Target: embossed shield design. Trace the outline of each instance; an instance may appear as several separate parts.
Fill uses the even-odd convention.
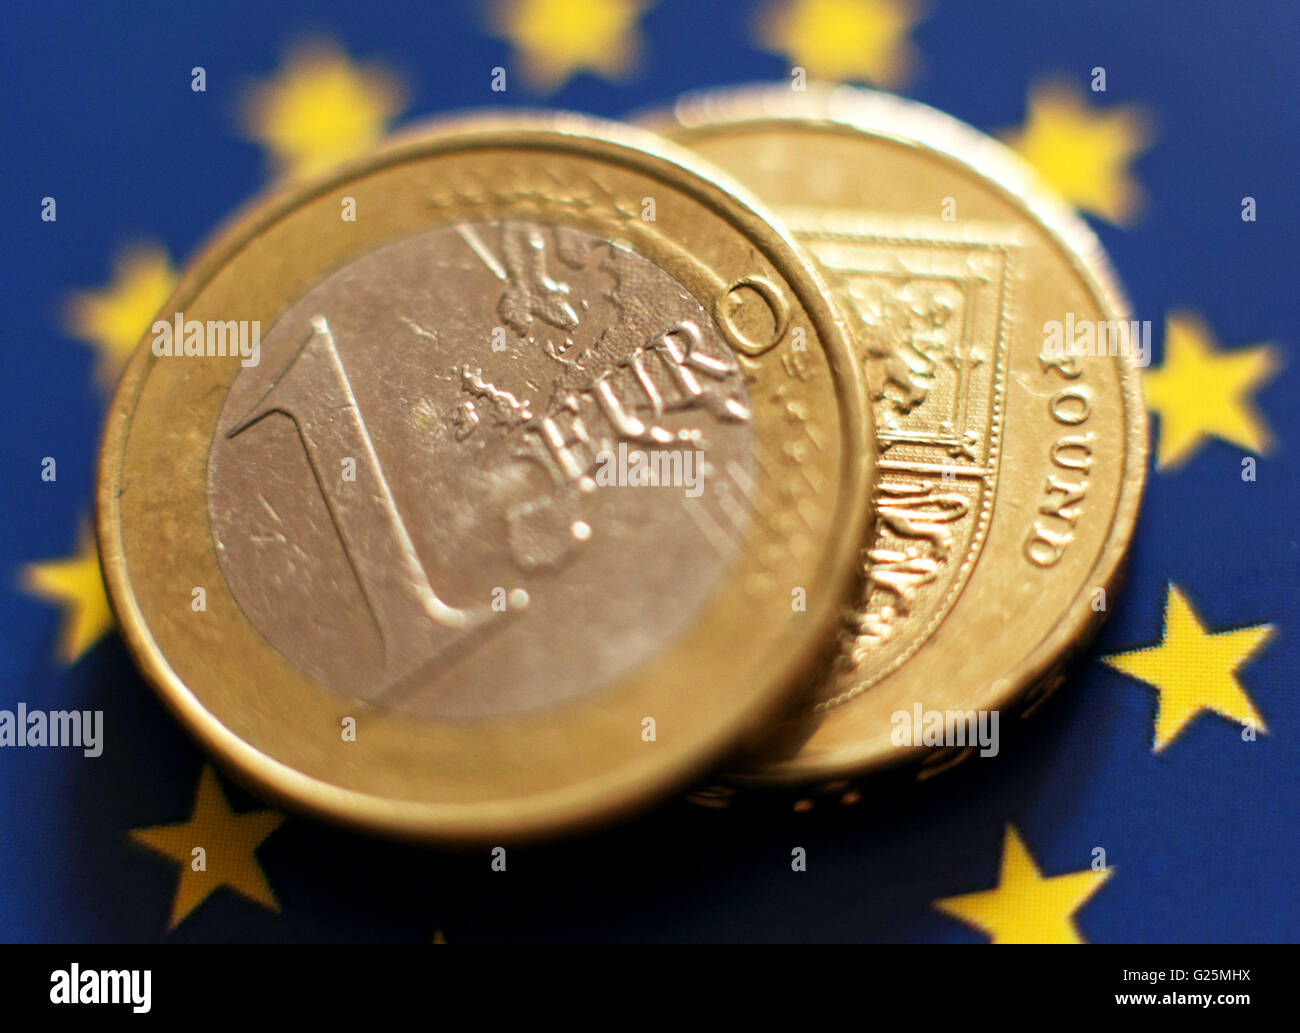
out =
[[[815,255],[841,306],[865,367],[874,404],[881,459],[876,499],[877,527],[867,558],[864,597],[845,635],[845,659],[866,675],[849,696],[856,695],[898,667],[922,646],[959,597],[976,563],[986,535],[996,489],[1008,358],[1007,288],[1015,246],[1010,228],[901,220],[796,208],[782,213],[797,238]]]

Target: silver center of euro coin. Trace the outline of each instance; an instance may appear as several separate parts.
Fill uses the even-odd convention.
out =
[[[235,600],[258,631],[293,664],[336,693],[428,718],[477,718],[551,706],[599,689],[667,646],[711,595],[750,516],[754,437],[744,379],[712,318],[673,277],[627,248],[570,228],[506,220],[439,228],[375,250],[326,278],[285,313],[263,339],[260,365],[241,368],[225,400],[208,461],[208,510],[220,567]]]

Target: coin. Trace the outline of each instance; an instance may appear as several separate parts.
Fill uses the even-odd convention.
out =
[[[862,377],[816,271],[745,194],[700,159],[642,131],[563,115],[467,119],[415,131],[332,175],[251,206],[194,263],[133,357],[112,405],[101,459],[98,521],[105,581],[134,659],[183,723],[238,779],[279,803],[366,829],[442,841],[486,842],[533,837],[624,813],[676,788],[784,711],[797,677],[825,651],[857,575],[856,557],[867,531],[873,450]]]
[[[840,655],[807,699],[732,776],[744,784],[835,779],[898,762],[932,761],[998,749],[981,738],[1001,711],[1025,713],[1061,680],[1062,667],[1103,620],[1133,528],[1144,478],[1146,431],[1137,364],[1142,358],[1119,287],[1097,239],[1012,153],[976,130],[922,105],[866,90],[818,86],[801,95],[786,87],[725,90],[685,96],[670,115],[651,115],[646,121],[732,173],[772,206],[822,270],[854,336],[856,353],[868,376],[880,448],[876,533],[865,558],[863,593],[841,632]],[[1084,344],[1085,326],[1099,334],[1091,354]]]

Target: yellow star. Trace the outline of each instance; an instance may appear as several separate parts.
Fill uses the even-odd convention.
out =
[[[1163,640],[1160,644],[1102,658],[1111,667],[1154,687],[1159,693],[1155,725],[1153,753],[1162,750],[1202,711],[1209,710],[1264,733],[1265,724],[1236,678],[1234,672],[1266,642],[1272,633],[1272,625],[1258,625],[1208,634],[1179,588],[1170,584],[1166,603]]]
[[[1211,333],[1202,320],[1191,312],[1171,312],[1166,321],[1164,364],[1158,369],[1147,372],[1142,381],[1147,407],[1160,416],[1157,468],[1175,467],[1185,462],[1208,437],[1213,435],[1253,453],[1268,452],[1270,438],[1269,429],[1252,404],[1251,393],[1275,374],[1281,365],[1277,353],[1266,343],[1226,352],[1217,351]]]
[[[1028,100],[1028,117],[1023,129],[1001,133],[1006,143],[1021,154],[1061,196],[1072,204],[1121,225],[1136,216],[1142,191],[1128,167],[1148,145],[1149,130],[1145,116],[1134,106],[1117,105],[1104,110],[1092,109],[1077,91],[1065,86],[1049,84],[1034,88]]]
[[[127,247],[114,259],[112,281],[104,288],[73,293],[65,307],[65,322],[70,333],[87,341],[98,351],[100,381],[106,389],[111,389],[130,355],[150,326],[155,316],[172,292],[177,277],[164,248],[156,245]]]
[[[66,664],[72,664],[88,651],[113,625],[113,616],[104,590],[97,551],[92,536],[83,531],[76,553],[71,557],[28,564],[23,570],[22,583],[26,591],[61,608],[63,612],[58,649],[59,658]]]
[[[173,930],[211,894],[222,886],[229,887],[249,899],[278,913],[280,908],[254,852],[286,819],[284,815],[271,810],[256,810],[237,814],[231,809],[212,768],[205,764],[200,777],[193,810],[188,821],[131,830],[132,838],[180,864],[180,876],[168,927]]]
[[[541,92],[554,92],[578,71],[590,71],[612,80],[623,80],[635,70],[643,44],[635,21],[649,5],[641,0],[498,0],[493,17],[494,32],[513,43],[516,59],[526,80]]]
[[[1044,878],[1013,825],[1007,824],[998,886],[993,889],[936,900],[933,906],[946,914],[974,926],[991,937],[993,943],[1084,943],[1071,917],[1110,877],[1112,869],[1080,871]]]
[[[386,131],[388,123],[404,107],[404,91],[394,74],[383,66],[354,64],[335,44],[316,41],[293,48],[274,78],[246,91],[242,122],[247,136],[267,146],[278,173],[298,177],[307,177],[362,153],[378,141]]]
[[[900,83],[914,62],[913,50],[907,37],[919,17],[914,0],[785,0],[769,3],[759,16],[757,33],[760,44],[771,51],[787,56],[793,66],[802,67],[811,77],[833,80],[865,80],[888,86]]]

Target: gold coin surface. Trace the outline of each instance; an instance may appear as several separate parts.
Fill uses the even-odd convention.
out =
[[[809,698],[733,776],[743,782],[769,783],[832,779],[906,760],[938,759],[934,745],[971,747],[986,715],[1022,711],[1059,683],[1061,667],[1103,620],[1137,514],[1145,470],[1146,426],[1137,370],[1144,353],[1100,244],[1079,218],[1047,193],[1027,167],[996,141],[926,106],[866,90],[818,86],[803,94],[762,87],[687,95],[669,115],[651,115],[645,121],[731,172],[769,204],[819,265],[848,324],[874,406],[880,455],[875,536],[864,558],[864,591],[841,632],[839,657]]]
[[[829,651],[840,612],[854,596],[875,456],[862,374],[816,269],[736,185],[698,158],[644,131],[559,115],[458,120],[413,132],[335,174],[254,205],[215,239],[187,272],[131,361],[111,408],[99,473],[99,537],[106,582],[125,637],[140,667],[188,729],[249,787],[289,806],[372,830],[442,841],[487,842],[534,837],[624,813],[678,787],[782,714],[801,675]]]

